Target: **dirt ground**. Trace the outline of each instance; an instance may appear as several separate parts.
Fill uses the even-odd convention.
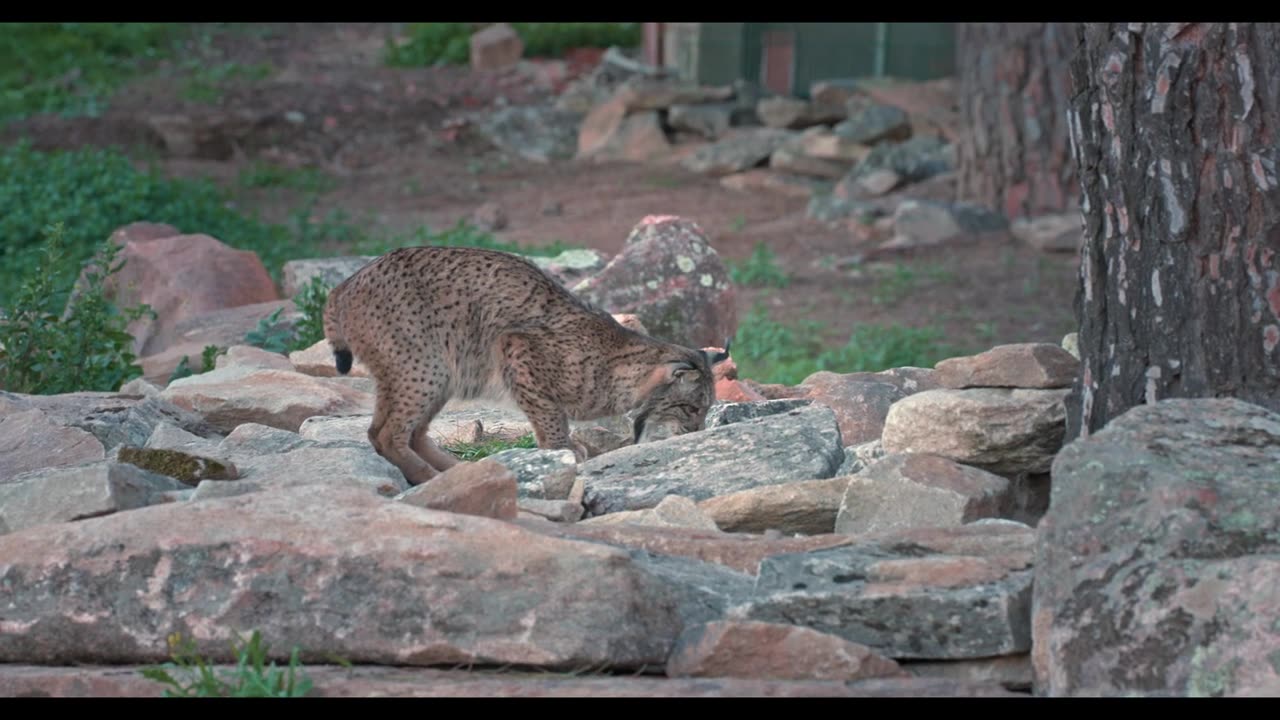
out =
[[[42,148],[100,145],[121,145],[140,163],[153,162],[175,177],[208,177],[233,188],[241,171],[259,162],[320,169],[336,183],[320,196],[316,217],[338,208],[364,226],[404,231],[424,224],[436,230],[451,226],[484,202],[497,202],[510,219],[498,238],[536,246],[557,241],[617,253],[634,223],[649,214],[677,214],[697,221],[709,235],[713,246],[727,260],[744,260],[759,241],[768,244],[791,279],[788,288],[740,289],[741,313],[762,300],[777,321],[821,321],[827,342],[841,345],[855,324],[937,326],[951,345],[975,351],[1003,342],[1058,341],[1074,328],[1075,256],[1037,252],[1002,233],[850,267],[840,262],[866,248],[848,228],[833,229],[805,217],[806,199],[727,190],[715,179],[690,173],[673,162],[654,165],[566,162],[543,165],[503,154],[472,133],[451,131],[448,120],[487,106],[545,101],[552,92],[511,72],[475,73],[464,67],[406,69],[383,67],[380,54],[394,27],[386,24],[263,25],[218,35],[193,57],[180,57],[123,88],[100,118],[34,117],[3,130],[6,143],[25,135]],[[139,118],[163,114],[196,117],[207,112],[243,113],[266,119],[227,159],[167,158]],[[227,81],[212,102],[184,98],[183,62],[267,67],[265,77]],[[298,190],[268,188],[242,192],[238,203],[280,222],[304,197]]]

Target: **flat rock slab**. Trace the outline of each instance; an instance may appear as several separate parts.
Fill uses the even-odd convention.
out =
[[[231,631],[256,627],[269,639],[275,660],[286,660],[289,648],[300,646],[302,662],[323,662],[331,653],[354,663],[420,665],[467,663],[572,668],[595,664],[617,668],[661,667],[681,630],[679,589],[637,565],[624,550],[563,540],[500,521],[422,509],[345,488],[295,488],[206,502],[170,504],[74,523],[30,529],[0,537],[0,587],[6,587],[0,663],[157,663],[168,659],[167,636],[176,631],[195,640],[197,652],[214,662],[230,662]]]
[[[105,452],[102,443],[90,433],[78,428],[59,425],[49,420],[40,409],[31,408],[23,410],[0,409],[0,483],[22,473],[47,467],[75,465],[105,458]]]
[[[749,489],[704,500],[697,505],[720,529],[729,532],[761,533],[771,529],[790,534],[818,535],[834,532],[837,516],[850,478],[838,476],[834,478],[794,482]]]
[[[161,493],[183,489],[183,484],[169,477],[150,472],[128,464],[116,463],[104,460],[76,466],[64,466],[45,468],[18,475],[0,483],[0,533],[13,532],[36,526],[69,522],[133,509],[160,502]]]
[[[314,682],[313,697],[968,697],[1019,697],[992,683],[970,683],[944,679],[879,679],[855,682],[766,680],[731,678],[695,678],[673,679],[651,676],[577,675],[541,672],[448,670],[376,666],[341,667],[329,665],[306,667],[306,674]],[[0,665],[0,697],[160,697],[165,687],[142,676],[143,666],[75,667]],[[234,666],[214,665],[215,674],[234,673]]]
[[[142,446],[159,425],[167,422],[200,437],[212,437],[217,435],[216,429],[199,415],[160,398],[101,392],[81,392],[53,395],[25,395],[0,391],[0,413],[38,409],[53,423],[60,426],[77,428],[89,433],[99,440],[106,453],[121,445]]]
[[[1102,430],[1065,446],[1053,463],[1051,504],[1038,529],[1034,625],[1037,692],[1052,696],[1151,694],[1206,696],[1274,695],[1280,688],[1280,479],[1280,414],[1234,399],[1171,399],[1136,407],[1110,421]]]
[[[894,659],[967,659],[1025,652],[1030,649],[1031,551],[1034,535],[1030,528],[1013,524],[882,535],[858,544],[804,553],[770,556],[761,561],[754,599],[729,611],[729,618],[796,624],[858,642]],[[966,540],[971,541],[963,553],[954,552]],[[1008,552],[1011,540],[1022,552]],[[946,536],[959,536],[960,544]]]
[[[762,560],[773,555],[799,553],[851,544],[855,540],[848,536],[831,534],[801,538],[770,538],[762,536],[680,528],[660,528],[626,524],[595,526],[578,523],[568,525],[520,519],[515,523],[532,531],[559,537],[606,544],[629,549],[642,550],[650,554],[689,558],[720,565],[735,571],[756,576]]]
[[[643,444],[621,448],[580,465],[578,473],[585,481],[587,516],[654,507],[668,494],[681,495],[697,501],[750,488],[796,481],[831,478],[845,458],[834,413],[824,406],[812,406]]]
[[[200,414],[217,429],[227,433],[240,424],[253,422],[296,432],[307,418],[319,415],[344,415],[373,412],[374,396],[370,393],[354,389],[340,381],[348,378],[323,379],[292,371],[249,368],[231,366],[173,381],[160,396],[180,407]]]

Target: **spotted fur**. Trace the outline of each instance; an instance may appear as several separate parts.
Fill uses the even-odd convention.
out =
[[[714,394],[711,366],[727,357],[727,353],[712,354],[661,341],[622,326],[608,313],[581,300],[530,261],[513,254],[474,248],[415,247],[398,249],[371,262],[331,291],[324,312],[324,327],[339,373],[347,373],[355,356],[367,367],[376,384],[376,406],[367,437],[377,452],[398,467],[413,485],[425,482],[459,461],[434,443],[427,434],[429,424],[451,398],[505,397],[513,400],[531,422],[539,448],[572,448],[580,461],[586,452],[570,439],[569,421],[633,413],[635,441],[701,430]]]

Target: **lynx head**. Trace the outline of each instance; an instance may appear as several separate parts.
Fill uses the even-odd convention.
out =
[[[726,341],[724,350],[718,353],[687,349],[678,357],[673,357],[655,367],[648,377],[646,391],[640,405],[633,413],[633,442],[637,444],[701,430],[709,407],[716,400],[712,367],[728,358],[729,341]]]

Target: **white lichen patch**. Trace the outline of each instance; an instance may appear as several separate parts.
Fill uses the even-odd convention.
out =
[[[650,280],[645,283],[646,287],[652,290],[656,290],[659,286],[659,282],[656,280]]]
[[[1146,378],[1145,397],[1146,404],[1154,404],[1157,400],[1157,384],[1162,375],[1160,366],[1150,366],[1145,373]]]
[[[1243,106],[1244,110],[1241,119],[1247,118],[1253,106],[1255,86],[1251,66],[1251,62],[1242,44],[1236,48],[1236,57],[1237,75],[1239,79]]]
[[[714,282],[714,278],[709,273],[703,273],[700,277],[699,281],[701,285],[705,287],[709,287],[713,286]]]
[[[1162,307],[1162,296],[1159,272],[1158,268],[1153,270],[1152,277],[1152,297],[1157,307]]]
[[[695,261],[690,257],[683,255],[676,255],[676,265],[682,272],[687,273],[693,271],[696,266]]]

